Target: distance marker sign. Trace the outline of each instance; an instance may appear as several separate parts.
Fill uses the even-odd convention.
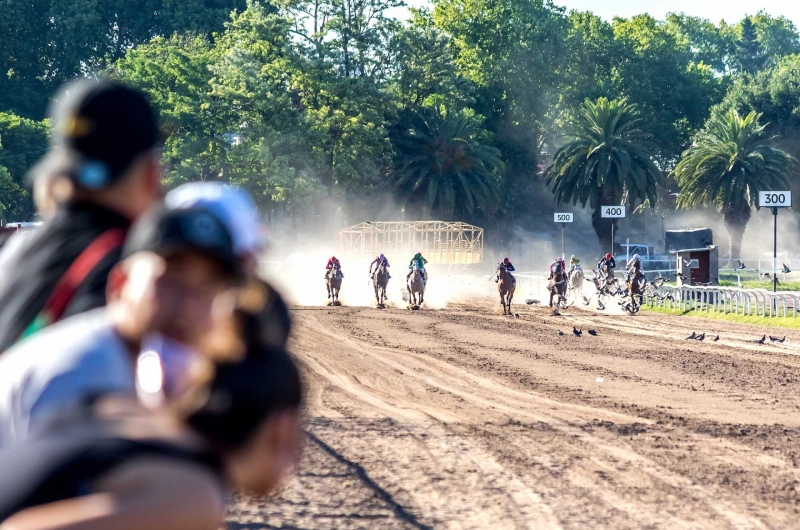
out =
[[[601,218],[626,218],[626,210],[624,206],[601,206]]]
[[[573,221],[573,214],[571,213],[554,213],[554,222],[559,223],[572,223]]]
[[[759,207],[768,207],[772,208],[783,207],[792,207],[792,198],[791,191],[759,191]]]

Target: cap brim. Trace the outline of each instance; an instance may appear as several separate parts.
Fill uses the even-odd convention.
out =
[[[43,176],[59,175],[69,177],[76,171],[80,164],[80,156],[76,153],[64,148],[56,148],[51,150],[32,167],[25,176],[25,182],[28,187],[32,187],[37,179]]]
[[[216,262],[235,280],[242,280],[245,276],[244,269],[240,260],[235,256],[222,255],[218,253],[209,251],[209,249],[194,245],[178,243],[160,245],[156,248],[148,250],[166,259],[173,256],[185,253],[195,253],[206,257]]]

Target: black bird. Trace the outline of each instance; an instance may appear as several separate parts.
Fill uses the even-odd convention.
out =
[[[517,319],[519,319],[520,318],[518,313],[514,313],[514,317]]]
[[[770,341],[775,342],[782,343],[784,342],[786,337],[784,335],[784,337],[780,339],[776,337],[770,336],[769,337]]]
[[[539,305],[540,303],[540,301],[533,299],[528,299],[524,302],[528,305]]]
[[[712,340],[715,342],[719,341],[719,337],[720,339],[719,335],[716,335],[714,339]]]
[[[791,273],[791,269],[784,263],[782,263],[783,271],[784,274],[788,274]]]
[[[702,342],[705,338],[705,333],[702,333],[702,334],[696,337],[696,341],[697,340]]]
[[[760,339],[756,339],[752,342],[759,344],[764,344],[764,343],[766,339],[766,335],[765,335]]]
[[[737,259],[738,265],[738,269],[741,270],[746,268],[746,266],[744,262],[740,260]]]
[[[687,279],[682,273],[678,273],[674,276],[676,276],[676,278],[680,278],[680,279],[685,281]]]
[[[593,336],[598,336],[598,334],[596,330],[590,329],[589,328],[588,333]]]
[[[598,300],[598,309],[601,310],[605,310],[605,307],[603,303]]]
[[[582,330],[579,330],[574,327],[573,328],[573,333],[575,336],[580,337],[582,334]]]
[[[692,333],[688,338],[687,336],[685,340],[693,340],[697,338],[697,336],[696,332],[692,332]]]
[[[566,334],[560,330],[557,330],[557,335],[559,336],[563,336]]]

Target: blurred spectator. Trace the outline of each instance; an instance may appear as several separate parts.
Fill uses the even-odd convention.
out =
[[[65,317],[105,305],[106,281],[110,270],[120,258],[121,246],[130,224],[158,201],[162,196],[158,146],[159,136],[155,113],[142,93],[112,81],[95,82],[83,80],[68,85],[51,112],[55,124],[49,152],[30,174],[34,181],[39,180],[44,191],[36,200],[46,213],[54,206],[58,205],[52,220],[37,230],[31,242],[6,264],[3,273],[8,278],[0,287],[0,353],[21,339]]]
[[[94,406],[95,414],[87,423],[73,424],[27,444],[0,451],[0,527],[18,530],[69,528],[75,530],[102,528],[125,529],[218,530],[224,523],[224,500],[230,486],[259,494],[271,492],[298,459],[301,439],[300,420],[302,385],[296,365],[284,350],[264,347],[256,336],[243,336],[246,347],[242,360],[219,364],[209,385],[193,394],[200,399],[196,405],[144,415],[135,406],[107,400]],[[258,326],[255,317],[239,313],[241,330],[253,330]]]
[[[199,360],[196,352],[212,326],[214,303],[243,277],[241,263],[234,251],[233,239],[227,228],[215,215],[203,208],[172,210],[159,206],[138,221],[128,237],[121,262],[112,269],[108,282],[109,301],[106,307],[67,319],[23,341],[0,357],[0,446],[24,439],[73,407],[107,394],[135,396],[134,364],[142,349],[156,351],[164,362],[166,391],[178,396],[186,386],[187,375]]]

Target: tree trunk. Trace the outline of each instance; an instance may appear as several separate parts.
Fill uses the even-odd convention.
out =
[[[606,219],[601,217],[601,204],[598,203],[592,215],[592,225],[596,233],[599,240],[599,244],[600,254],[603,255],[610,252],[610,253],[614,254],[614,250],[611,248],[612,244],[612,222],[614,227],[615,235],[617,234],[617,219]]]
[[[731,260],[741,259],[741,249],[743,237],[747,224],[751,216],[751,210],[749,206],[745,209],[739,209],[727,208],[723,209],[723,217],[724,223],[729,235],[729,255]]]

